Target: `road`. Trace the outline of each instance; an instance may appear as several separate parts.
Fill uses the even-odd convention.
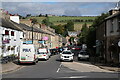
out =
[[[19,70],[9,73],[5,74],[3,74],[3,78],[18,78],[16,79],[21,78],[45,78],[52,79],[50,78],[59,79],[68,78],[72,79],[81,78],[118,78],[118,73],[104,70],[97,67],[88,63],[80,62],[78,62],[75,58],[75,61],[73,62],[60,62],[59,57],[59,55],[55,55],[53,56],[47,61],[40,61],[36,64],[38,65],[23,65],[24,67]]]

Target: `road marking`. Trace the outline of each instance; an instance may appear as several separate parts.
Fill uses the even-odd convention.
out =
[[[55,72],[59,72],[60,68],[57,68],[59,69]]]
[[[72,79],[79,78],[86,78],[88,76],[73,76],[69,77],[59,77],[62,78],[74,78]]]
[[[56,72],[59,72],[62,65],[61,63],[60,65]]]

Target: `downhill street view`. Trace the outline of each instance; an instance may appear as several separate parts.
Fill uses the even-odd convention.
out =
[[[10,2],[5,1],[1,2],[0,9],[0,67],[0,79],[3,80],[82,80],[119,80],[120,64],[120,1],[110,2],[65,2],[61,0],[60,2],[55,1],[49,2],[40,2],[39,0],[36,2],[32,1],[28,2],[20,2],[14,1]]]

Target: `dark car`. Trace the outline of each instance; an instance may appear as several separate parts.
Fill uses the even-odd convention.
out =
[[[86,51],[81,50],[78,55],[78,60],[89,60],[89,53]]]
[[[55,55],[58,54],[58,49],[50,49],[51,55]]]
[[[74,50],[81,50],[83,48],[80,46],[75,46],[71,49]]]

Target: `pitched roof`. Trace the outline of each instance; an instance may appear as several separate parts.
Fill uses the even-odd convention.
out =
[[[116,13],[104,19],[106,20],[116,17],[116,16],[120,16],[120,12]]]
[[[19,27],[15,26],[13,22],[8,19],[2,18],[0,18],[0,26],[7,28],[14,29],[15,30],[22,31]]]

